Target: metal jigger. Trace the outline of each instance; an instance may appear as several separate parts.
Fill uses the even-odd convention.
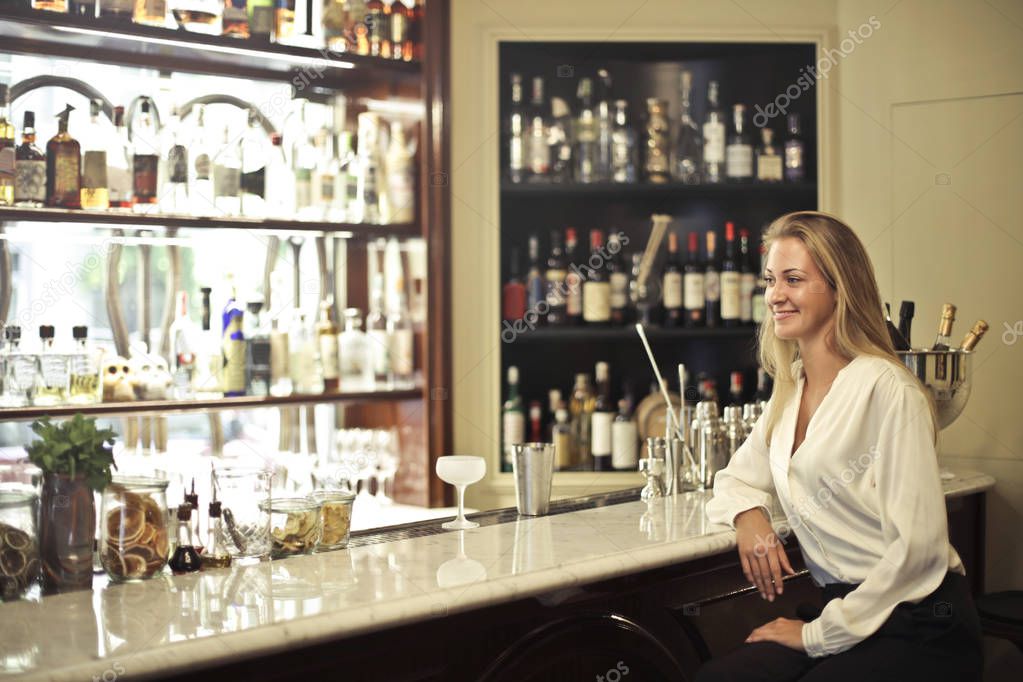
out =
[[[944,351],[924,350],[896,351],[903,363],[930,391],[936,404],[939,429],[944,429],[954,422],[964,409],[972,388],[972,351],[956,349]]]

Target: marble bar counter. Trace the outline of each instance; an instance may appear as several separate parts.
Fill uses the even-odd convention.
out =
[[[345,550],[116,586],[97,575],[95,589],[0,605],[0,677],[22,680],[109,680],[187,676],[191,679],[256,679],[274,669],[274,679],[306,678],[327,671],[366,671],[349,679],[507,679],[542,654],[535,647],[598,646],[606,624],[613,638],[633,637],[631,671],[657,673],[661,635],[650,635],[672,620],[656,612],[659,604],[678,612],[672,623],[707,615],[697,630],[720,619],[710,617],[723,595],[748,594],[734,559],[734,531],[708,524],[703,510],[709,493],[692,492],[647,503],[636,501],[482,526],[470,531],[426,533],[440,522],[427,522],[414,537],[364,544]],[[952,521],[957,498],[979,500],[982,523],[983,494],[995,481],[984,474],[961,472],[945,483]],[[564,665],[622,665],[631,665],[599,651]],[[690,636],[695,657],[706,656],[716,636]],[[639,593],[656,583],[668,586],[648,600]],[[690,596],[692,576],[700,576],[700,597]],[[550,629],[549,623],[573,622],[569,630]],[[975,512],[965,525],[976,527]],[[681,656],[669,646],[669,657]]]

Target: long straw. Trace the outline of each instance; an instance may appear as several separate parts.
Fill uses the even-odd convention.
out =
[[[669,426],[674,425],[674,430],[680,439],[682,436],[678,422],[675,416],[673,407],[664,381],[660,373],[642,324],[637,322],[635,327],[645,349],[665,402]]]

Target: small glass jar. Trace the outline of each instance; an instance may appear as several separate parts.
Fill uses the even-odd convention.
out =
[[[235,562],[252,563],[267,558],[271,552],[270,527],[271,471],[263,468],[240,466],[228,466],[214,469],[214,481],[217,497],[222,507],[223,544]]]
[[[341,490],[316,490],[309,496],[320,504],[321,537],[317,547],[317,551],[326,551],[347,548],[350,536],[352,514],[355,497],[353,493]]]
[[[267,506],[270,511],[271,521],[271,558],[279,558],[311,553],[319,542],[321,533],[320,510],[320,503],[309,497],[279,497],[271,500]]]
[[[104,569],[113,581],[120,582],[150,579],[161,572],[168,561],[169,547],[166,492],[168,481],[160,478],[126,476],[114,478],[103,491],[100,518],[100,560]]]
[[[35,582],[38,576],[40,565],[37,532],[37,496],[31,492],[16,490],[0,490],[0,600],[11,600],[20,598]]]

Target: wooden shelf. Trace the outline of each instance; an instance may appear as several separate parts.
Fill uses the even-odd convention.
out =
[[[101,403],[88,405],[34,406],[14,408],[0,408],[0,420],[27,420],[48,416],[58,418],[72,416],[79,413],[94,416],[101,415],[156,414],[196,412],[214,410],[245,409],[327,403],[356,404],[418,400],[424,398],[422,389],[419,385],[411,387],[371,391],[359,391],[324,394],[295,394],[281,397],[263,396],[224,397],[211,400],[181,400],[139,401],[127,403]]]
[[[734,183],[691,185],[679,183],[654,184],[650,183],[600,183],[580,184],[576,183],[552,184],[511,183],[505,180],[501,186],[502,196],[508,198],[602,198],[606,200],[619,200],[625,198],[663,197],[670,196],[687,199],[735,198],[754,194],[758,196],[799,197],[804,196],[816,202],[817,183]]]
[[[393,60],[250,40],[206,35],[180,30],[142,25],[110,18],[95,18],[30,9],[27,0],[5,2],[0,13],[0,43],[6,52],[77,58],[136,67],[292,82],[297,73],[304,73],[309,81],[326,88],[338,88],[362,82],[389,82],[419,79],[422,71],[420,63]]]
[[[520,333],[511,344],[522,343],[580,343],[613,342],[632,340],[640,344],[640,338],[632,325],[623,327],[540,327]],[[700,338],[736,339],[755,338],[756,326],[701,328],[665,328],[652,326],[644,329],[650,341],[667,341]],[[503,333],[508,327],[502,326]]]
[[[143,227],[170,227],[206,229],[221,228],[279,231],[346,232],[354,238],[369,239],[380,237],[412,237],[421,236],[418,225],[411,223],[381,225],[279,220],[273,219],[254,219],[235,217],[197,217],[180,215],[136,214],[128,212],[94,211],[42,208],[0,207],[0,223],[17,221],[43,223],[82,223],[96,225]]]

